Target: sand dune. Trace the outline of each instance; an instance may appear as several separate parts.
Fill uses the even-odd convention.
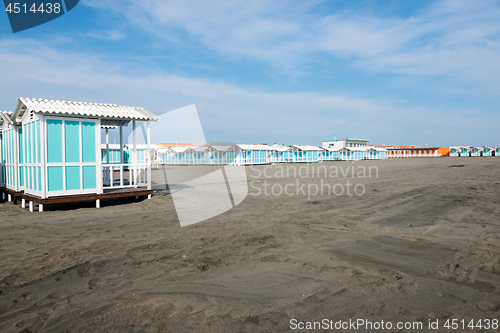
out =
[[[234,209],[204,222],[180,228],[170,193],[157,183],[158,190],[152,200],[106,201],[101,209],[92,208],[92,203],[75,206],[49,206],[46,213],[30,213],[11,203],[1,203],[0,211],[0,332],[289,332],[291,318],[301,321],[365,319],[398,322],[439,320],[441,326],[448,319],[500,319],[500,158],[423,158],[356,162],[354,166],[378,166],[378,178],[347,178],[364,188],[364,195],[335,195],[330,192],[312,196],[294,195],[267,196],[262,192],[265,181],[276,190],[288,184],[322,184],[345,184],[346,178],[304,177],[269,178],[248,167],[250,195]],[[323,166],[352,166],[352,162],[327,162]],[[443,328],[432,332],[451,332]],[[458,163],[465,167],[449,167]]]

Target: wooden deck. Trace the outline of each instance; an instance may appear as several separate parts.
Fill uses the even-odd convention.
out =
[[[10,195],[12,200],[15,202],[13,203],[17,203],[17,198],[21,198],[24,194],[24,191],[21,191],[17,192],[13,190],[5,188],[6,187],[1,187],[0,190],[0,194],[3,193],[7,194],[5,195]]]
[[[129,188],[123,189],[104,189],[105,193],[101,194],[88,194],[65,196],[51,197],[43,199],[39,197],[28,194],[23,194],[22,198],[28,201],[43,205],[47,204],[64,203],[75,202],[90,201],[94,201],[104,199],[122,198],[126,197],[139,196],[149,195],[153,194],[153,190],[142,189],[138,188]]]

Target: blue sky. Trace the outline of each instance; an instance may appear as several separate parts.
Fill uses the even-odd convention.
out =
[[[256,142],[318,145],[336,135],[370,139],[374,143],[440,146],[457,145],[500,145],[500,1],[295,1],[254,0],[249,1],[82,0],[72,11],[49,23],[15,34],[11,32],[6,13],[0,15],[0,110],[12,110],[19,96],[140,106],[158,114],[196,103],[207,141]]]

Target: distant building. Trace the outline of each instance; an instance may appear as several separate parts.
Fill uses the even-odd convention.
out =
[[[330,141],[323,141],[322,144],[322,148],[326,148],[324,149],[330,148],[337,149],[348,148],[352,148],[367,147],[370,140],[358,139],[348,139],[350,138],[340,139],[338,141],[334,135],[334,139]]]

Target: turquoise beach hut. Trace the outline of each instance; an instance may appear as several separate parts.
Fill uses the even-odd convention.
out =
[[[319,153],[323,149],[315,146],[305,145],[294,145],[293,148],[293,161],[296,162],[305,162],[309,163],[318,162],[319,160]]]
[[[494,148],[490,147],[483,147],[482,149],[483,151],[483,155],[481,156],[489,157],[493,156],[493,154]]]
[[[274,145],[270,147],[271,151],[270,156],[271,154],[271,163],[287,163],[292,162],[293,158],[293,154],[292,149],[293,148],[282,145]]]
[[[450,155],[448,156],[453,157],[459,157],[461,154],[461,148],[459,147],[450,147]]]
[[[271,148],[266,144],[237,144],[235,148],[236,156],[232,163],[235,165],[250,165],[269,164],[271,160]]]
[[[23,193],[21,189],[19,175],[19,169],[18,148],[19,141],[18,126],[11,120],[12,112],[0,112],[0,190],[2,193],[2,199],[5,199],[5,194],[7,194],[8,201],[14,200],[18,197],[21,197]]]
[[[366,159],[385,159],[386,157],[387,150],[383,148],[377,147],[368,147],[368,149],[366,151]]]
[[[470,153],[471,150],[470,147],[461,147],[460,150],[460,156],[463,157],[469,157],[471,156]]]
[[[200,165],[207,165],[211,163],[210,160],[210,150],[208,146],[202,146],[200,147],[195,147],[191,148],[192,151],[194,155],[194,160],[195,164]]]
[[[30,204],[30,212],[36,202],[39,206],[39,210],[43,212],[43,205],[53,203],[95,200],[98,208],[101,199],[152,194],[151,187],[151,163],[138,162],[136,146],[136,121],[147,121],[148,146],[150,143],[149,122],[159,120],[157,116],[142,108],[120,106],[112,104],[85,103],[23,98],[19,98],[11,119],[15,124],[14,143],[17,154],[19,187],[23,192],[23,208],[27,200]],[[133,125],[134,146],[131,166],[123,161],[123,153],[118,161],[103,162],[101,152],[101,128],[115,127],[120,129],[120,144],[123,148],[123,127],[132,121]],[[127,179],[124,171],[130,166]],[[115,171],[119,173],[115,180]]]
[[[481,147],[472,147],[470,151],[471,151],[470,156],[477,157],[478,157],[482,156],[483,150]]]

